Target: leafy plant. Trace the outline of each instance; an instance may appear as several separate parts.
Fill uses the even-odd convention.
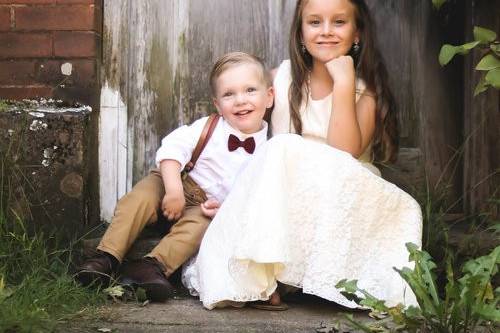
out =
[[[395,269],[408,284],[416,296],[419,307],[412,306],[406,307],[400,304],[394,307],[387,307],[384,301],[378,299],[363,289],[358,288],[356,280],[349,281],[343,280],[336,285],[347,298],[364,307],[371,309],[371,317],[382,318],[377,322],[361,327],[355,324],[355,327],[366,332],[430,332],[445,333],[474,332],[479,325],[484,325],[491,329],[494,324],[500,322],[500,288],[493,289],[492,281],[498,273],[498,267],[500,263],[500,245],[489,254],[466,262],[462,267],[462,276],[457,278],[452,267],[451,258],[447,264],[447,283],[443,290],[439,289],[434,272],[436,266],[431,257],[427,252],[419,250],[416,245],[410,243],[406,245],[410,255],[410,261],[416,262],[414,269],[407,268]],[[353,324],[352,318],[346,319]]]
[[[497,35],[494,31],[484,28],[476,26],[473,31],[474,41],[456,46],[448,44],[443,45],[440,51],[439,58],[439,63],[443,66],[449,63],[453,58],[457,54],[463,55],[467,54],[474,48],[479,47],[486,51],[482,58],[474,69],[485,72],[484,73],[476,87],[474,94],[475,96],[485,91],[490,87],[500,90],[500,43],[497,39]]]

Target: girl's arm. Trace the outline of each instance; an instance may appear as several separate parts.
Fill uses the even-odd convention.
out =
[[[375,116],[376,106],[374,98],[365,93],[356,104],[355,98],[356,94],[355,87],[355,74],[353,61],[350,56],[343,56],[332,60],[326,64],[327,69],[333,79],[332,108],[327,135],[327,143],[333,147],[347,152],[357,158],[363,153],[371,141],[375,130]]]

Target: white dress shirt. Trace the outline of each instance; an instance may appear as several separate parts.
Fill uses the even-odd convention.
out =
[[[267,139],[267,123],[263,121],[262,129],[255,133],[251,134],[245,134],[233,128],[222,118],[220,118],[212,135],[189,175],[204,191],[208,198],[213,198],[222,203],[229,192],[237,175],[247,163],[252,155],[248,153],[241,147],[231,152],[228,149],[228,140],[230,133],[236,136],[242,141],[249,137],[253,137],[256,144],[256,151]],[[207,121],[208,117],[204,117],[196,121],[190,125],[184,125],[174,130],[163,139],[161,145],[156,154],[156,164],[158,168],[162,160],[170,159],[178,161],[181,165],[181,171],[190,160],[201,133]]]

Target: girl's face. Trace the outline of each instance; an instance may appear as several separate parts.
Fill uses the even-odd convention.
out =
[[[354,42],[359,42],[359,38],[355,20],[355,6],[348,0],[308,0],[305,5],[302,12],[302,41],[307,50],[311,55],[314,62],[326,63],[333,59],[348,53]]]

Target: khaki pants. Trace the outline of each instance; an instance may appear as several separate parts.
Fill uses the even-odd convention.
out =
[[[146,225],[157,222],[161,203],[165,193],[163,181],[160,172],[156,169],[135,185],[131,191],[119,200],[115,209],[114,216],[97,249],[112,254],[121,262],[135,240]],[[148,255],[157,258],[166,268],[165,274],[169,276],[188,259],[198,251],[203,236],[211,220],[202,214],[200,204],[207,200],[205,193],[188,175],[183,181],[186,206],[182,216],[171,228],[169,232]]]

